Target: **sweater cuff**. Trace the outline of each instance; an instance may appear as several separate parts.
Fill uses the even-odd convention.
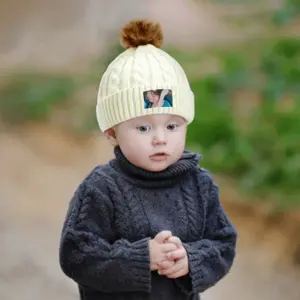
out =
[[[150,265],[149,242],[149,237],[144,239],[140,240],[131,244],[132,247],[130,253],[128,253],[127,261],[128,265],[128,270],[130,273],[130,277],[134,280],[135,284],[134,284],[137,290],[144,291],[149,293],[151,290],[151,274]]]
[[[191,281],[192,291],[196,291],[201,284],[203,284],[203,273],[202,275],[203,269],[202,263],[203,259],[203,254],[202,256],[201,251],[187,244],[183,244],[187,252],[189,264],[189,276]]]

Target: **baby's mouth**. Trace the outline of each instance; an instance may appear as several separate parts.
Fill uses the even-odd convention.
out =
[[[161,156],[165,156],[169,155],[165,152],[158,152],[154,154],[151,156],[156,156],[157,155]]]
[[[169,155],[165,152],[158,152],[150,156],[150,159],[156,161],[160,161],[166,159],[168,156]]]

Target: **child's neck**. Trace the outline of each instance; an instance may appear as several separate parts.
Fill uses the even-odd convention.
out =
[[[139,167],[129,162],[122,152],[120,147],[116,146],[114,150],[116,159],[111,161],[112,166],[123,174],[132,181],[136,181],[136,183],[143,183],[143,185],[155,186],[159,186],[163,187],[173,183],[179,180],[189,171],[193,169],[199,165],[200,156],[192,152],[185,150],[181,158],[175,163],[162,171],[156,172],[146,170]]]

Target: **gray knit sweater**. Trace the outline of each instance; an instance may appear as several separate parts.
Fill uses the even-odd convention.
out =
[[[151,300],[197,300],[200,293],[213,286],[228,273],[234,261],[237,233],[224,211],[219,201],[217,188],[208,172],[198,167],[200,156],[186,150],[179,161],[162,172],[152,172],[141,169],[131,164],[122,153],[119,147],[115,147],[116,158],[105,165],[98,166],[85,178],[76,191],[70,203],[62,231],[60,246],[60,265],[64,273],[78,284],[81,300]],[[171,279],[150,271],[148,240],[163,230],[168,230],[181,239],[188,254],[190,273],[184,277]]]

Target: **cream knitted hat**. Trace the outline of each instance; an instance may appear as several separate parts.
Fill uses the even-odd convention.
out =
[[[173,114],[181,116],[189,123],[194,119],[194,95],[190,88],[188,80],[184,71],[177,61],[164,51],[160,49],[162,42],[163,36],[160,24],[145,20],[132,21],[123,27],[121,33],[121,43],[126,50],[114,59],[110,64],[102,76],[98,93],[96,110],[97,120],[100,128],[102,132],[120,123],[133,118],[153,114]]]

